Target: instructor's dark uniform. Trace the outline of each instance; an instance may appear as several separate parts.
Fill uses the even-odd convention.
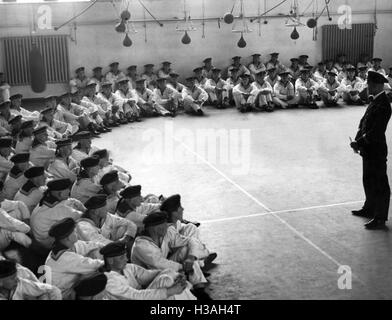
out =
[[[390,188],[387,175],[387,156],[388,152],[385,134],[389,120],[391,116],[391,106],[388,98],[385,92],[382,92],[370,103],[363,117],[360,122],[359,129],[355,139],[358,144],[359,150],[363,160],[363,183],[366,199],[363,209],[374,215],[374,219],[381,222],[387,220],[390,200]]]

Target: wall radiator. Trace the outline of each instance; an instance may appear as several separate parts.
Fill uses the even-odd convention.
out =
[[[352,29],[339,29],[338,25],[322,25],[322,52],[323,60],[330,59],[336,60],[337,54],[343,53],[347,55],[347,60],[356,65],[359,60],[362,53],[366,53],[371,57],[373,57],[375,27],[375,23],[368,23],[364,24],[352,24]]]
[[[68,44],[67,35],[60,35],[58,36],[35,36],[13,37],[2,38],[3,55],[4,57],[3,61],[4,65],[3,68],[7,82],[11,85],[30,85],[29,53],[34,42],[39,49],[43,58],[44,62],[46,77],[48,83],[61,83],[68,82],[69,78],[69,67]]]

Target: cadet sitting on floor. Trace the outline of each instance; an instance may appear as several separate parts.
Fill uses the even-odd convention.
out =
[[[318,85],[314,80],[310,79],[309,73],[309,69],[302,69],[301,71],[300,78],[297,79],[295,84],[296,94],[299,104],[306,106],[313,109],[319,108],[316,103],[315,97],[317,93]]]
[[[135,83],[136,83],[135,94],[136,92],[137,100],[137,104],[141,112],[141,116],[143,117],[147,117],[156,116],[160,114],[155,110],[153,99],[153,92],[149,89],[145,87],[145,84],[146,80],[144,79],[137,79]]]
[[[54,143],[49,143],[48,139],[49,139],[47,131],[47,126],[39,127],[33,131],[34,139],[32,143],[30,154],[30,161],[33,165],[38,166],[42,166],[46,168],[48,167],[50,163],[54,160],[55,156],[55,149],[51,147],[53,147]]]
[[[76,77],[70,80],[69,86],[70,84],[70,89],[76,89],[85,88],[89,80],[87,76],[85,74],[85,69],[84,67],[80,67],[75,70]]]
[[[203,59],[204,66],[201,68],[203,69],[202,73],[205,78],[210,79],[212,76],[212,70],[214,67],[212,63],[212,58],[210,57]]]
[[[359,91],[362,81],[357,77],[356,76],[356,71],[355,67],[351,66],[350,65],[347,69],[347,76],[346,78],[342,80],[341,84],[343,95],[343,100],[349,105],[363,105],[364,103],[359,95]]]
[[[201,241],[200,237],[200,233],[198,228],[195,224],[191,223],[184,223],[183,215],[184,209],[181,204],[181,196],[178,194],[169,197],[163,201],[160,207],[160,210],[166,212],[168,215],[168,227],[173,228],[180,234],[187,237],[192,237],[196,239],[199,243],[200,248],[199,250],[205,253],[205,258],[198,261],[203,262],[199,264],[204,268],[208,268],[212,262],[216,259],[217,255],[214,251],[211,253]]]
[[[299,65],[299,59],[297,58],[291,58],[290,61],[291,61],[291,65],[288,70],[290,73],[291,81],[295,86],[295,82],[300,76],[300,69],[301,69]]]
[[[220,75],[221,70],[217,68],[213,68],[211,78],[207,80],[205,86],[205,90],[209,96],[209,102],[214,106],[219,109],[223,109],[230,106],[229,101],[228,87],[226,81],[223,80]]]
[[[100,251],[104,257],[106,270],[105,274],[108,280],[105,290],[106,296],[109,300],[164,300],[168,299],[181,300],[195,300],[195,297],[191,294],[187,288],[188,284],[184,276],[176,272],[169,270],[147,270],[137,265],[133,264],[127,263],[126,248],[125,244],[120,242],[113,242],[104,247]]]
[[[10,160],[14,165],[10,171],[6,179],[5,178],[3,193],[5,198],[10,200],[14,199],[16,192],[22,187],[25,182],[27,182],[27,178],[24,176],[24,172],[28,169],[30,165],[29,161],[30,153],[19,153],[11,157]]]
[[[257,53],[252,55],[252,62],[248,65],[248,69],[250,72],[252,80],[255,81],[256,78],[256,74],[260,71],[265,70],[265,66],[262,62],[260,58],[261,55]]]
[[[106,74],[105,77],[106,81],[110,81],[108,82],[112,83],[113,89],[113,91],[117,80],[125,78],[125,76],[123,72],[119,70],[119,63],[117,62],[113,62],[109,65],[110,69]]]
[[[295,91],[293,83],[289,80],[290,72],[288,71],[284,71],[279,74],[280,80],[276,83],[274,87],[274,92],[275,96],[272,101],[277,105],[284,109],[289,108],[297,107],[299,98],[295,95]]]
[[[270,62],[269,60],[266,64],[266,68],[267,70],[273,68],[275,68],[277,74],[286,69],[286,68],[279,60],[278,61],[279,53],[275,52],[270,54]]]
[[[114,170],[103,175],[99,182],[102,187],[99,193],[107,196],[107,208],[108,212],[114,214],[116,210],[117,204],[119,200],[118,192],[125,186],[120,180],[118,175],[118,171]]]
[[[29,111],[26,109],[22,107],[22,101],[23,95],[19,93],[15,94],[10,97],[11,104],[10,109],[12,114],[15,115],[21,115],[23,120],[25,121],[29,120],[33,120],[35,123],[39,123],[40,113],[37,111]]]
[[[92,144],[90,132],[86,131],[82,131],[77,133],[72,136],[72,142],[77,142],[77,145],[73,148],[71,156],[78,164],[82,159],[87,158],[92,150],[91,144]]]
[[[71,157],[72,151],[72,139],[62,139],[55,142],[57,146],[56,151],[56,155],[54,160],[50,164],[47,170],[55,179],[67,178],[71,180],[72,183],[75,182],[79,168],[78,162]]]
[[[8,260],[2,260],[0,263],[0,300],[62,300],[61,292],[58,288],[52,285],[35,281],[20,277],[18,274],[18,270],[15,262]]]
[[[180,235],[174,228],[168,228],[167,221],[167,213],[159,211],[149,214],[144,220],[144,226],[145,230],[143,234],[137,237],[132,249],[131,262],[148,269],[159,269],[161,270],[170,269],[176,272],[184,271],[193,285],[193,292],[196,297],[202,297],[206,299],[210,298],[204,290],[207,284],[207,280],[205,278],[197,260],[199,253],[199,248],[194,239]]]
[[[153,69],[154,68],[154,64],[148,64],[144,65],[144,73],[140,77],[146,80],[146,85],[150,90],[154,90],[155,89],[157,85],[156,82],[157,78],[158,78]]]
[[[337,106],[338,104],[338,100],[340,99],[342,91],[342,87],[341,85],[337,80],[337,74],[334,72],[329,71],[327,74],[327,78],[322,82],[321,81],[320,86],[318,90],[319,95],[323,102],[326,107],[330,107]]]
[[[120,124],[125,124],[129,122],[120,116],[119,106],[114,104],[115,98],[114,94],[112,91],[112,86],[110,82],[106,81],[101,83],[100,90],[96,95],[94,99],[94,103],[99,104],[104,111],[109,113],[109,124],[114,127]]]
[[[30,223],[34,238],[40,246],[47,250],[51,248],[54,239],[49,236],[48,233],[52,225],[56,222],[68,217],[73,219],[78,220],[86,209],[81,202],[75,199],[69,198],[72,182],[68,179],[55,179],[57,180],[52,180],[47,183],[47,188],[38,206],[32,212]]]
[[[95,183],[94,179],[97,174],[99,170],[99,158],[93,157],[88,157],[81,160],[80,165],[80,171],[77,176],[77,178],[71,189],[71,197],[77,199],[83,203],[84,203],[90,198],[98,194],[101,189],[101,186]]]
[[[272,95],[273,90],[270,84],[265,80],[265,76],[266,72],[262,70],[255,75],[257,79],[250,85],[254,88],[251,93],[253,98],[254,104],[254,110],[259,111],[265,111],[270,112],[274,110],[274,105]]]
[[[114,105],[118,106],[120,111],[126,118],[130,122],[136,121],[139,122],[141,121],[140,116],[140,110],[136,103],[137,103],[137,97],[133,90],[129,90],[129,83],[128,85],[129,80],[126,78],[119,78],[116,82],[117,89],[114,95]]]
[[[108,213],[107,207],[106,196],[102,195],[92,197],[85,203],[87,210],[77,222],[77,228],[78,239],[85,241],[92,241],[100,244],[101,245],[106,245],[114,241],[121,241],[127,244],[130,250],[134,241],[137,231],[137,226],[132,222],[115,215]]]
[[[252,111],[254,107],[255,98],[253,94],[252,96],[252,91],[254,91],[254,87],[251,85],[250,80],[250,75],[247,73],[241,75],[241,82],[234,87],[233,90],[233,96],[237,110],[243,113],[246,112]]]
[[[42,198],[46,189],[45,184],[46,186],[46,176],[45,172],[44,167],[32,167],[28,169],[24,172],[25,179],[29,179],[26,182],[19,190],[15,195],[14,200],[20,201],[24,203],[28,207],[30,214],[38,204]]]
[[[233,69],[237,69],[237,75],[240,76],[246,73],[250,75],[250,71],[241,63],[241,58],[240,56],[236,56],[232,58],[233,62],[233,64],[228,67],[227,73],[227,77],[231,77],[232,75],[232,71]]]
[[[25,203],[21,202],[23,201],[5,199],[3,191],[4,186],[2,182],[0,182],[0,201],[1,205],[0,208],[2,209],[14,218],[23,222],[27,224],[28,226],[30,223],[30,212]]]
[[[202,67],[198,67],[193,70],[194,74],[194,76],[196,83],[199,87],[204,89],[204,87],[208,79],[207,78],[203,76],[203,69]]]
[[[204,104],[208,99],[208,95],[206,92],[201,86],[197,85],[197,80],[193,77],[189,77],[185,80],[187,81],[187,87],[183,91],[184,109],[186,113],[201,116],[205,114],[202,109]]]
[[[174,90],[168,87],[166,78],[157,78],[157,88],[154,89],[153,94],[153,102],[154,100],[156,110],[163,116],[170,115],[175,118],[178,108],[178,98]]]
[[[167,61],[163,61],[165,62],[162,62],[162,68],[158,70],[157,75],[158,78],[169,78],[171,71],[172,73],[171,66],[171,62]]]
[[[141,188],[140,184],[135,186],[129,186],[123,189],[120,193],[120,199],[118,202],[116,210],[116,214],[133,222],[137,225],[139,232],[144,229],[143,221],[146,216],[151,213],[159,210],[161,203],[150,203],[144,202],[144,199],[141,195]]]
[[[97,251],[104,245],[97,243],[78,240],[77,235],[75,230],[76,226],[76,222],[71,218],[65,218],[52,225],[49,231],[49,236],[55,239],[50,252],[46,260],[45,265],[51,270],[51,283],[61,290],[62,294],[63,300],[70,300],[75,298],[75,294],[73,287],[82,279],[90,276],[96,273],[101,266],[105,263],[99,259],[93,259],[89,256],[95,251]]]
[[[384,76],[386,76],[386,72],[385,71],[381,66],[382,59],[375,57],[377,58],[373,58],[372,61],[373,66],[372,67],[368,69],[368,71],[372,71],[377,72],[383,75]]]

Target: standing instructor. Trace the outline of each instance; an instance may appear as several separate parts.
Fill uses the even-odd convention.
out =
[[[368,91],[371,101],[359,125],[359,129],[354,141],[350,145],[356,153],[360,153],[363,160],[363,183],[366,199],[363,208],[357,211],[352,211],[353,215],[363,217],[371,218],[371,220],[365,224],[365,228],[373,230],[385,228],[385,223],[388,217],[388,212],[390,200],[390,190],[387,173],[387,156],[388,152],[385,134],[389,120],[391,116],[391,106],[388,98],[384,90],[384,84],[389,82],[384,76],[377,72],[369,71],[367,80],[368,86]]]

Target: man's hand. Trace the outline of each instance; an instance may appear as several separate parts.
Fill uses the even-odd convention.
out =
[[[170,296],[177,295],[182,293],[186,287],[186,282],[185,284],[181,282],[177,282],[172,286],[168,288],[167,289],[167,295]]]

